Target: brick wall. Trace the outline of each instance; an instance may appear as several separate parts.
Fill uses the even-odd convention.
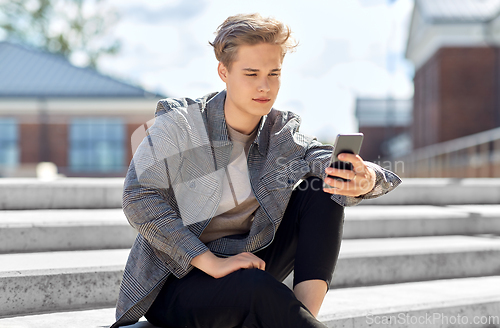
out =
[[[69,165],[68,160],[69,141],[68,134],[68,124],[50,124],[49,127],[50,127],[47,138],[47,141],[49,145],[50,159],[56,166],[61,167],[66,167]]]
[[[46,125],[44,134],[42,131],[42,126],[36,123],[32,124],[27,124],[21,123],[19,126],[20,132],[19,139],[20,151],[21,155],[20,160],[21,164],[26,164],[37,163],[41,161],[51,161],[59,167],[66,167],[68,164],[67,158],[68,148],[68,126],[65,124],[50,124]]]
[[[39,137],[40,133],[38,124],[19,124],[19,138],[20,160],[21,164],[31,163],[35,163],[39,162],[39,155],[40,157],[39,148]]]
[[[419,148],[431,144],[439,142],[438,132],[440,123],[439,108],[440,97],[439,90],[439,83],[440,79],[439,68],[439,56],[433,56],[426,64],[415,73],[414,84],[415,89],[413,109],[413,124],[412,128],[413,148]]]
[[[414,82],[415,88],[413,117],[414,121],[412,129],[413,147],[418,148],[491,129],[499,126],[496,100],[498,88],[498,52],[495,48],[485,47],[470,48],[448,47],[442,48],[431,57],[415,74]]]

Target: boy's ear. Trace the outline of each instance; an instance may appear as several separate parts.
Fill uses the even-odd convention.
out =
[[[223,82],[226,82],[227,80],[228,71],[227,69],[222,62],[219,62],[218,67],[218,73]]]

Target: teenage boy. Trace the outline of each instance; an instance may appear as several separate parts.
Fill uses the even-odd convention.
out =
[[[117,306],[115,327],[136,322],[144,315],[154,325],[165,327],[229,328],[234,327],[327,327],[315,318],[332,279],[340,247],[345,206],[355,205],[364,199],[380,196],[395,188],[401,181],[395,174],[372,163],[364,162],[358,155],[340,154],[339,159],[352,163],[354,170],[341,170],[328,167],[333,148],[299,132],[300,118],[297,114],[272,108],[279,91],[282,62],[286,52],[296,47],[288,27],[276,20],[254,14],[229,17],[218,29],[213,45],[218,63],[218,74],[226,86],[226,90],[194,100],[186,98],[161,100],[158,104],[154,123],[135,153],[126,177],[123,198],[123,209],[130,223],[139,233],[130,253],[123,277]],[[294,270],[293,291],[281,283]],[[332,179],[326,175],[344,178],[347,182]],[[323,179],[331,188],[322,189]]]

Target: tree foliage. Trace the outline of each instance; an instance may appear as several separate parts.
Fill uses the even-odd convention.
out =
[[[107,8],[104,0],[0,0],[0,28],[7,40],[29,44],[47,51],[63,55],[67,58],[78,57],[78,61],[95,68],[99,57],[105,54],[116,54],[120,48],[120,41],[107,36],[107,32],[118,20],[118,14],[114,10]]]

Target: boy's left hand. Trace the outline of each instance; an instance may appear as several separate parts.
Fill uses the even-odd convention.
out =
[[[376,175],[373,169],[365,165],[361,157],[358,155],[346,153],[339,154],[338,159],[345,162],[349,162],[353,165],[353,170],[346,170],[329,167],[325,169],[327,175],[339,177],[350,181],[341,181],[328,177],[325,178],[324,182],[333,188],[323,188],[324,191],[328,193],[355,197],[366,194],[372,190],[375,184]]]

